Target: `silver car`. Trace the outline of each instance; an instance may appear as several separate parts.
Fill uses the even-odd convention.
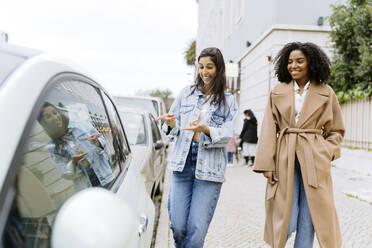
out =
[[[154,205],[147,192],[129,145],[117,110],[109,95],[96,80],[79,67],[59,58],[33,50],[0,43],[0,113],[1,117],[0,128],[2,132],[0,142],[0,231],[2,236],[1,247],[113,247],[146,248],[150,247],[152,238],[155,212]]]
[[[167,163],[166,158],[165,145],[162,139],[161,132],[152,114],[143,110],[119,107],[119,114],[123,122],[124,128],[128,136],[128,140],[131,146],[131,149],[133,153],[133,157],[139,166],[141,173],[145,182],[146,188],[151,198],[162,192],[162,186],[163,178],[166,168]]]

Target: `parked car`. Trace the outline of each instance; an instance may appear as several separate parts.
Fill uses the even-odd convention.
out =
[[[113,96],[114,100],[119,108],[121,107],[128,108],[132,108],[141,109],[153,114],[154,117],[156,118],[160,116],[165,114],[166,112],[164,101],[161,98],[155,97],[129,96]],[[161,132],[161,136],[166,149],[166,157],[168,156],[169,140],[164,133],[165,132]],[[159,128],[161,128],[162,123],[159,119],[158,124]]]
[[[161,132],[152,114],[142,110],[119,107],[118,109],[126,132],[128,135],[128,139],[133,155],[134,161],[135,159],[140,167],[140,170],[145,182],[146,188],[152,199],[158,194],[162,192],[163,178],[167,164],[165,146],[161,136]]]
[[[38,51],[0,43],[0,108],[2,136],[0,140],[0,229],[2,236],[2,247],[117,247],[144,248],[150,247],[153,232],[154,218],[154,205],[146,191],[145,185],[140,175],[139,166],[136,164],[115,105],[103,87],[82,69],[66,61]]]
[[[152,113],[155,118],[165,114],[166,112],[164,101],[161,98],[155,97],[131,96],[113,96],[114,99],[119,107],[122,106],[127,108],[130,107],[146,110],[147,112]]]

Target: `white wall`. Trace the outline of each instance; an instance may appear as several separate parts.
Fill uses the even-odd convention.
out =
[[[236,0],[198,0],[199,7],[197,41],[197,55],[204,47],[215,46],[221,49],[226,61],[233,60],[235,63],[242,54],[248,50],[246,43],[248,41],[252,44],[273,25],[317,25],[317,21],[320,16],[326,17],[331,15],[332,11],[330,5],[347,2],[344,0],[272,0],[258,1]],[[323,25],[328,25],[327,19]]]
[[[274,64],[267,59],[270,55],[272,59],[276,56],[278,52],[286,43],[295,41],[304,42],[312,42],[320,46],[329,55],[331,55],[331,49],[329,39],[328,27],[308,26],[276,25],[267,30],[251,47],[239,60],[241,67],[240,69],[241,91],[239,107],[239,115],[235,127],[235,132],[240,133],[243,121],[243,111],[246,109],[252,109],[258,121],[258,131],[259,133],[269,92],[278,82],[274,74]]]

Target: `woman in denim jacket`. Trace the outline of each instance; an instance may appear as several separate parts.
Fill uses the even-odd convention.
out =
[[[215,48],[205,48],[198,58],[199,72],[194,85],[185,87],[176,99],[171,108],[169,113],[158,118],[165,120],[163,130],[171,140],[177,138],[169,167],[173,171],[171,187],[168,204],[168,210],[176,248],[185,247],[202,247],[219,197],[227,162],[227,144],[233,135],[234,120],[237,112],[235,97],[231,94],[225,92],[226,83],[224,59],[219,49]]]
[[[108,156],[106,150],[106,141],[96,129],[92,127],[90,131],[84,131],[74,125],[70,125],[72,122],[55,106],[49,102],[45,102],[39,115],[38,120],[51,140],[49,144],[49,149],[50,157],[56,168],[60,176],[69,180],[73,180],[74,184],[76,190],[80,190],[90,186],[109,187],[114,179],[114,175],[109,164]]]

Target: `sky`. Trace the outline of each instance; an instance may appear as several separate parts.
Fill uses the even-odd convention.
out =
[[[91,0],[1,0],[0,5],[0,30],[9,34],[9,43],[41,50],[67,59],[86,69],[108,92],[114,95],[134,95],[140,92],[156,89],[170,89],[175,97],[183,87],[193,82],[194,73],[193,68],[186,66],[183,53],[188,47],[192,40],[196,38],[197,26],[197,0],[107,0],[103,1]]]

